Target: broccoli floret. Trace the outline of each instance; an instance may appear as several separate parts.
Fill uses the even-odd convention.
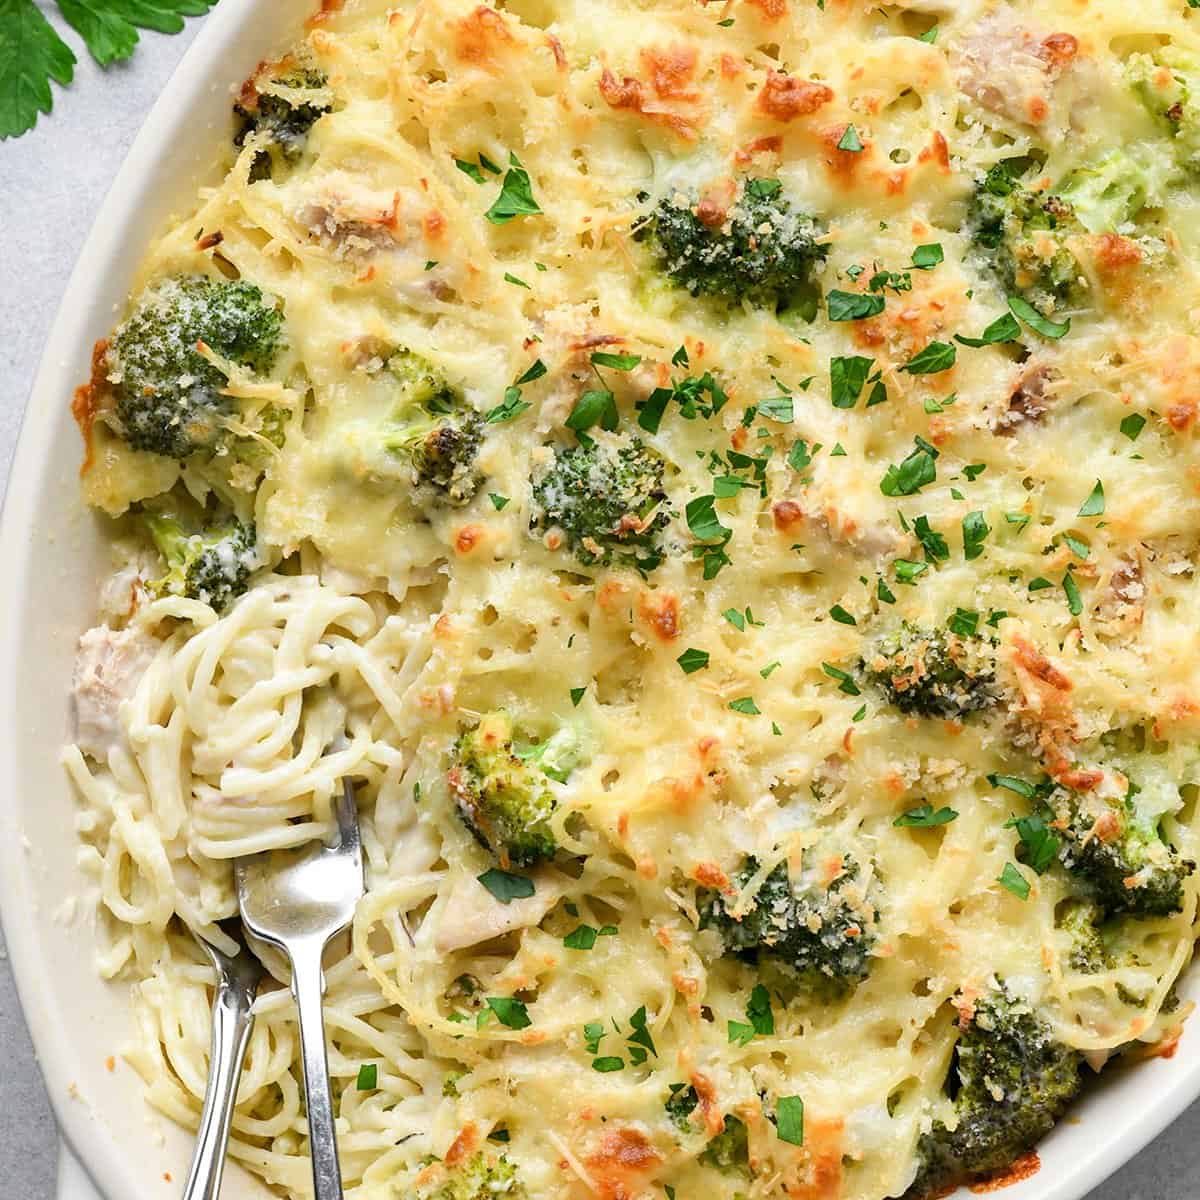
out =
[[[1144,208],[1162,204],[1164,191],[1169,182],[1170,167],[1163,164],[1162,157],[1143,152],[1113,149],[1088,166],[1078,168],[1063,180],[1058,190],[1061,198],[1069,201],[1075,218],[1084,229],[1093,234],[1118,230],[1135,219]]]
[[[556,450],[553,462],[533,485],[533,508],[529,529],[545,535],[558,530],[569,548],[585,566],[623,564],[647,572],[660,565],[663,555],[659,537],[669,521],[664,483],[665,462],[637,438],[589,438],[588,443]]]
[[[319,70],[298,66],[263,79],[254,78],[233,108],[240,121],[233,143],[240,148],[251,134],[260,134],[259,145],[265,140],[272,148],[258,150],[251,165],[250,182],[271,177],[274,150],[288,165],[295,163],[303,152],[311,128],[319,118],[331,111],[331,106],[322,94],[328,83],[327,76]]]
[[[1061,912],[1056,915],[1056,927],[1065,935],[1069,948],[1066,961],[1072,970],[1085,974],[1095,974],[1110,967],[1111,960],[1099,927],[1103,917],[1103,911],[1096,905],[1087,902],[1074,900],[1066,902]]]
[[[464,407],[462,397],[454,391],[436,367],[421,356],[407,350],[400,350],[389,358],[386,368],[399,382],[401,398],[385,432],[382,445],[386,453],[410,466],[414,485],[425,485],[454,505],[465,504],[473,497],[482,481],[475,464],[483,438],[483,421],[477,413]]]
[[[801,873],[794,879],[783,861],[767,875],[745,913],[732,912],[737,897],[721,892],[704,892],[699,899],[700,927],[720,931],[726,952],[757,964],[760,970],[769,972],[777,989],[801,993],[828,1003],[844,997],[866,978],[872,965],[871,952],[877,938],[877,915],[875,906],[859,879],[859,867],[847,855],[838,860],[807,851]],[[750,857],[732,881],[739,894],[758,869],[757,859]],[[830,863],[841,870],[830,880]]]
[[[753,179],[746,182],[735,204],[727,211],[710,213],[692,197],[676,192],[664,198],[638,234],[650,237],[662,269],[669,278],[695,296],[705,295],[734,305],[746,301],[759,307],[785,307],[792,297],[813,293],[815,268],[826,258],[827,248],[817,240],[825,230],[814,217],[796,210],[785,196],[778,180]]]
[[[967,228],[1001,287],[1009,294],[1019,294],[1048,317],[1061,308],[1081,305],[1085,297],[1079,263],[1065,242],[1069,236],[1082,231],[1071,204],[1059,196],[1030,190],[1020,182],[1021,172],[1029,165],[1026,159],[1002,162],[991,168],[977,187],[969,210]]]
[[[1130,56],[1126,65],[1127,77],[1135,92],[1155,119],[1161,131],[1172,139],[1175,160],[1180,168],[1191,173],[1200,172],[1200,104],[1196,86],[1200,73],[1200,60],[1185,48],[1173,44],[1149,53],[1137,53]]]
[[[982,638],[962,636],[944,631],[925,632],[905,623],[896,634],[879,640],[873,652],[863,658],[861,666],[869,678],[879,686],[889,701],[903,713],[928,717],[960,719],[996,704],[994,657],[987,642]]]
[[[733,1172],[749,1172],[748,1130],[744,1122],[732,1114],[723,1116],[723,1129],[708,1140],[703,1151],[698,1156],[697,1161],[726,1173]],[[699,1102],[695,1087],[673,1084],[665,1105],[666,1112],[674,1124],[685,1133],[703,1131],[691,1118]]]
[[[164,279],[145,290],[128,319],[115,331],[107,353],[108,378],[115,395],[118,431],[131,446],[179,459],[215,447],[225,432],[225,419],[235,412],[235,401],[221,393],[227,376],[196,349],[200,342],[220,356],[260,373],[271,369],[281,342],[282,313],[267,301],[258,287],[245,281],[221,281],[196,276]]]
[[[955,1117],[950,1125],[939,1120],[918,1142],[919,1174],[907,1195],[913,1200],[1004,1168],[1046,1135],[1081,1087],[1081,1054],[1054,1039],[1048,1023],[1027,1003],[1015,998],[1002,985],[976,1001],[972,1018],[959,1037],[947,1087],[954,1100]]]
[[[493,1158],[481,1150],[455,1168],[441,1185],[435,1189],[421,1193],[421,1200],[495,1200],[499,1197],[508,1197],[512,1200],[521,1200],[527,1193],[517,1174],[515,1165],[504,1155]]]
[[[579,744],[573,732],[566,728],[544,742],[518,744],[511,718],[503,711],[485,715],[475,727],[462,731],[454,745],[446,780],[461,817],[478,841],[498,857],[503,866],[529,867],[553,857],[558,847],[550,822],[558,802],[545,780],[565,781],[576,762]]]
[[[1183,910],[1183,881],[1195,870],[1195,864],[1184,859],[1161,837],[1161,816],[1138,808],[1138,786],[1131,782],[1123,799],[1092,792],[1075,792],[1059,786],[1050,790],[1044,801],[1045,817],[1062,839],[1057,856],[1085,893],[1109,914],[1126,913],[1139,917],[1167,916]]]
[[[204,602],[220,613],[246,590],[250,576],[261,564],[256,544],[254,527],[245,525],[233,517],[218,518],[198,528],[192,527],[173,512],[145,510],[139,515],[167,567],[167,573],[152,585],[156,593],[184,596]]]

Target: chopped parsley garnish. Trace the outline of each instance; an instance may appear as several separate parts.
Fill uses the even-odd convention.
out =
[[[837,145],[837,149],[855,153],[861,152],[864,146],[854,124],[848,124]]]
[[[1019,854],[1021,861],[1030,867],[1040,876],[1055,862],[1060,846],[1060,841],[1041,816],[1034,814],[1029,816],[1012,818],[1006,822],[1006,827],[1015,827],[1021,843]]]
[[[962,529],[964,558],[969,561],[979,557],[983,552],[983,544],[991,530],[981,510],[977,510],[964,515],[962,522]]]
[[[769,1036],[774,1034],[775,1026],[769,991],[761,984],[757,984],[753,989],[745,1009],[747,1022],[727,1021],[728,1042],[745,1046],[756,1036]]]
[[[493,505],[496,511],[500,511],[510,503],[510,498],[496,493],[489,493],[489,498]]]
[[[834,621],[845,625],[856,626],[857,624],[855,617],[839,604],[835,604],[828,612]]]
[[[913,525],[913,531],[922,545],[928,560],[933,562],[949,559],[949,546],[944,536],[932,528],[926,515],[918,516]]]
[[[481,185],[485,183],[486,179],[480,167],[473,163],[458,158],[454,158],[454,163],[457,168],[471,179],[477,184]]]
[[[590,357],[591,364],[624,372],[630,371],[639,365],[642,360],[641,356],[609,353],[596,351],[592,353]]]
[[[953,344],[936,341],[932,341],[908,361],[901,369],[910,374],[936,374],[948,370],[956,364],[957,352]]]
[[[1020,324],[1010,311],[1002,315],[987,326],[977,339],[955,334],[955,340],[965,346],[973,348],[1012,342],[1020,337]]]
[[[803,1144],[804,1136],[804,1109],[803,1100],[798,1096],[788,1096],[779,1098],[776,1108],[777,1135],[781,1141],[798,1146]]]
[[[685,674],[691,674],[708,667],[710,659],[709,652],[693,648],[688,648],[676,660]]]
[[[1079,510],[1078,515],[1082,517],[1087,517],[1103,515],[1105,511],[1105,496],[1102,482],[1098,478],[1093,489]]]
[[[491,868],[476,878],[500,903],[508,904],[515,899],[532,897],[535,893],[535,885],[533,879],[496,868]]]
[[[377,1063],[365,1063],[360,1065],[357,1075],[356,1084],[356,1091],[369,1091],[377,1088],[378,1072]]]
[[[1011,296],[1007,299],[1009,307],[1014,316],[1037,333],[1046,338],[1056,340],[1068,333],[1071,327],[1070,317],[1061,323],[1054,322],[1043,316],[1032,304],[1020,297]]]
[[[504,281],[528,290],[532,290],[527,282],[508,272],[504,272]]]
[[[1014,863],[1008,862],[1004,867],[997,881],[1010,892],[1022,900],[1026,900],[1030,893],[1030,884]]]
[[[853,409],[856,404],[874,364],[874,360],[861,356],[836,356],[831,359],[830,367],[831,387],[831,398],[833,406],[840,409]]]
[[[827,305],[829,319],[833,322],[846,322],[869,318],[884,312],[885,301],[883,296],[874,292],[862,293],[852,293],[835,289],[828,292]]]
[[[570,696],[573,706],[577,708],[586,693],[586,686],[570,689]]]
[[[936,477],[935,461],[940,451],[918,436],[915,440],[915,449],[898,465],[889,466],[880,485],[883,494],[889,496],[906,496],[916,494],[925,486],[935,481]]]
[[[1139,413],[1132,413],[1123,418],[1119,427],[1121,433],[1131,441],[1136,441],[1147,422],[1146,417]]]
[[[510,166],[503,179],[500,192],[491,206],[484,215],[489,222],[499,225],[504,224],[519,216],[540,215],[542,211],[533,196],[529,175],[514,153],[510,152],[509,159]]]
[[[746,696],[736,699],[730,702],[728,707],[732,710],[745,715],[762,715],[753,697]]]
[[[602,1056],[594,1059],[592,1063],[593,1070],[602,1073],[609,1073],[622,1070],[625,1066],[624,1062],[620,1057],[614,1056]]]
[[[935,811],[930,803],[925,802],[903,813],[892,822],[895,827],[929,828],[947,824],[957,818],[959,814],[954,810],[948,807],[943,807]]]
[[[911,262],[913,268],[923,270],[931,269],[944,262],[944,250],[940,243],[918,245],[913,252]]]
[[[848,695],[855,696],[861,695],[861,691],[852,676],[847,672],[826,662],[822,662],[821,666],[824,673],[831,678],[837,680],[839,685],[839,690]]]
[[[948,626],[952,632],[964,637],[974,636],[977,632],[980,619],[980,612],[973,610],[966,610],[960,607],[956,609],[948,622]]]
[[[1062,586],[1068,602],[1068,608],[1072,615],[1078,616],[1082,613],[1083,605],[1081,594],[1077,582],[1069,569],[1063,578]]]
[[[794,404],[793,397],[788,395],[765,399],[757,404],[757,413],[761,417],[782,423],[791,423],[794,419]]]
[[[517,1030],[525,1028],[532,1024],[531,1020],[528,1015],[526,1005],[520,1000],[510,997],[487,997],[486,1003],[491,1012],[496,1016],[500,1023],[511,1029]]]
[[[898,582],[912,585],[920,575],[924,574],[929,568],[927,563],[904,559],[896,559],[893,563]]]
[[[582,443],[586,445],[591,439],[584,436],[587,430],[597,425],[609,432],[613,431],[618,427],[619,417],[614,394],[610,390],[594,389],[583,392],[576,401],[564,424],[576,433]]]
[[[1062,542],[1081,560],[1087,560],[1090,553],[1090,547],[1079,539],[1068,533],[1062,535]]]

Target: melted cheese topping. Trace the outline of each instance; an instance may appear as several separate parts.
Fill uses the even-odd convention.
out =
[[[186,933],[235,912],[230,857],[324,832],[339,776],[358,778],[370,888],[330,977],[327,1007],[347,1195],[378,1198],[429,1185],[499,1129],[529,1196],[745,1195],[867,1200],[902,1195],[914,1177],[917,1138],[953,1110],[943,1091],[963,1000],[1004,980],[1097,1068],[1118,1048],[1178,1034],[1167,993],[1190,957],[1197,882],[1185,881],[1182,913],[1122,923],[1133,966],[1081,973],[1055,915],[1076,889],[1067,870],[1021,867],[1011,818],[1030,806],[987,776],[1053,777],[1122,795],[1128,778],[1183,858],[1196,858],[1199,466],[1194,430],[1200,381],[1196,184],[1171,166],[1174,139],[1128,79],[1136,55],[1200,52],[1196,18],[1180,0],[936,4],[792,0],[512,0],[496,9],[468,0],[346,1],[313,20],[304,53],[327,77],[333,110],[314,125],[297,164],[252,182],[255,139],[146,258],[144,281],[179,273],[240,273],[282,303],[289,349],[268,380],[234,371],[229,390],[244,406],[276,401],[292,412],[282,446],[242,495],[277,562],[223,618],[187,600],[138,601],[118,617],[163,639],[120,716],[127,738],[99,760],[68,751],[105,918],[104,970],[132,980],[141,1024],[131,1058],[165,1113],[194,1125],[204,1087],[210,976]],[[730,399],[718,414],[686,421],[674,406],[643,440],[669,464],[667,558],[652,572],[584,567],[553,539],[531,535],[532,489],[582,392],[610,387],[625,433],[652,389],[710,370]],[[774,1033],[733,1040],[758,976],[698,923],[699,889],[726,887],[749,855],[765,869],[832,845],[854,859],[879,920],[866,980],[837,1003],[773,999]],[[665,284],[635,226],[666,196],[727,207],[747,178],[777,179],[794,206],[826,223],[822,289],[862,293],[879,270],[911,274],[876,316],[852,321],[783,319],[761,307],[727,308]],[[1068,334],[967,347],[1006,307],[964,224],[975,184],[994,163],[1034,153],[1050,187],[1117,147],[1142,162],[1147,204],[1135,227],[1088,229],[1072,241],[1085,301],[1051,313]],[[462,826],[446,784],[447,755],[461,728],[500,708],[533,737],[573,727],[583,761],[554,789],[556,835],[571,860],[534,871],[535,895],[504,906],[476,881],[494,861]],[[486,426],[480,491],[468,507],[431,506],[373,469],[372,433],[393,403],[380,355],[401,345],[429,358],[482,415],[540,358],[547,372],[519,388],[524,411]],[[284,989],[261,997],[232,1153],[286,1195],[306,1194],[305,1129],[293,1007]],[[863,673],[881,640],[904,625],[942,631],[973,616],[995,663],[995,705],[959,720],[904,714]],[[180,478],[176,463],[130,451],[98,420],[84,489],[114,515]],[[686,508],[706,495],[726,530],[728,563],[706,580]],[[501,174],[454,161],[508,168],[516,156],[541,212],[491,223]],[[700,1155],[727,1113],[748,1127],[748,1168],[724,1173]],[[920,438],[936,477],[910,496],[880,488]],[[715,485],[711,453],[761,459],[761,488]],[[663,1109],[673,1083],[695,1086],[704,1118],[685,1135]],[[855,405],[836,408],[833,376],[851,356],[870,361]],[[806,1106],[803,1145],[782,1140],[771,1117],[793,1095]],[[923,803],[958,815],[935,829],[895,825]],[[904,369],[930,342],[957,348],[930,374]],[[529,1025],[506,1026],[486,998],[519,998]],[[562,941],[579,924],[617,929],[581,951]],[[631,1054],[631,1016],[643,1010],[655,1053]],[[595,349],[637,357],[628,371],[591,367]],[[915,270],[914,249],[936,243],[945,261]],[[377,1089],[354,1086],[366,1062],[378,1064]],[[185,464],[183,482],[202,495],[206,476]],[[708,654],[703,670],[680,668],[687,649]],[[344,724],[349,747],[321,755]]]

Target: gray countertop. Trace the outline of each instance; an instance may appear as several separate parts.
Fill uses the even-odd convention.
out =
[[[33,132],[18,140],[0,143],[0,201],[6,215],[0,246],[0,267],[9,284],[0,291],[0,482],[5,479],[33,373],[69,274],[96,211],[143,118],[200,25],[192,20],[184,33],[170,38],[146,33],[133,61],[102,73],[70,38],[80,57],[73,88],[56,93],[53,116],[41,120]],[[48,1200],[53,1196],[57,1146],[54,1125],[4,955],[0,969],[0,1200]],[[1198,1103],[1122,1172],[1092,1194],[1090,1200],[1193,1200],[1200,1195],[1200,1107]]]

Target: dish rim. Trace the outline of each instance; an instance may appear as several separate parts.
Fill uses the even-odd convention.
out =
[[[54,991],[56,966],[36,934],[45,920],[37,880],[25,843],[20,797],[24,786],[14,750],[21,735],[20,664],[39,648],[24,635],[19,598],[27,598],[34,582],[33,565],[42,543],[34,537],[47,464],[61,461],[67,478],[74,479],[79,446],[55,446],[56,422],[90,360],[99,279],[128,278],[137,259],[130,246],[145,247],[161,227],[136,220],[141,210],[161,206],[152,193],[166,162],[181,160],[180,129],[191,128],[176,113],[212,103],[218,92],[230,97],[258,57],[246,57],[251,28],[259,22],[273,31],[261,44],[278,48],[288,21],[296,23],[296,12],[284,15],[266,0],[224,0],[210,14],[148,114],[92,224],[51,327],[20,424],[0,520],[0,561],[11,565],[0,602],[0,752],[0,792],[11,799],[0,807],[0,916],[22,1008],[61,1133],[100,1192],[107,1197],[149,1194],[157,1181],[142,1177],[139,1165],[126,1160],[104,1126],[90,1117],[88,1106],[72,1101],[72,1081],[81,1071],[75,1043],[55,1026],[50,1006],[37,1003],[39,996]],[[1009,1200],[1079,1200],[1127,1162],[1200,1096],[1200,1048],[1192,1055],[1185,1050],[1171,1062],[1144,1063],[1105,1089],[1124,1092],[1127,1124],[1088,1158],[1072,1160],[1050,1140],[1042,1148],[1043,1170],[1004,1191]],[[64,831],[64,845],[76,846],[77,832],[72,826]],[[203,159],[192,160],[190,179],[202,172]],[[76,304],[76,296],[90,297],[92,303]],[[1195,981],[1200,964],[1188,968]]]

